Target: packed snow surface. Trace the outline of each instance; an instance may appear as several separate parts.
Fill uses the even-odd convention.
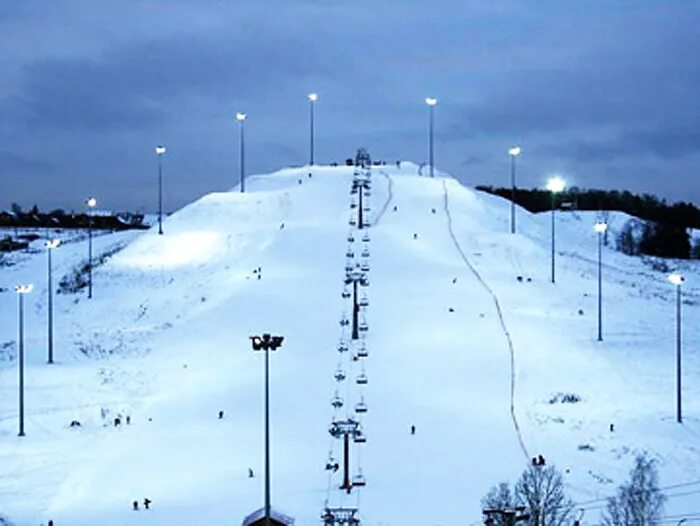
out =
[[[51,518],[56,526],[237,524],[263,504],[263,353],[252,351],[249,337],[267,332],[286,337],[281,348],[270,355],[273,506],[303,525],[317,524],[328,493],[327,461],[341,315],[349,313],[343,291],[353,172],[352,167],[307,167],[248,178],[247,192],[211,193],[167,218],[162,237],[152,230],[94,236],[95,254],[118,251],[94,271],[94,297],[88,301],[84,291],[55,296],[55,365],[46,365],[47,257],[37,240],[29,253],[7,255],[0,277],[0,514],[19,526],[44,524]],[[518,234],[509,234],[509,202],[466,188],[443,173],[433,179],[419,176],[416,165],[372,167],[369,293],[365,400],[369,409],[362,422],[368,439],[352,466],[360,464],[368,485],[343,498],[334,477],[330,503],[358,505],[365,525],[481,523],[480,500],[494,483],[515,480],[533,456],[541,454],[562,471],[571,497],[586,510],[583,522],[595,523],[604,501],[626,477],[636,453],[648,449],[659,461],[662,487],[689,483],[668,491],[667,515],[700,511],[700,374],[696,262],[668,262],[671,268],[683,271],[683,376],[684,424],[675,423],[675,290],[649,262],[614,251],[614,233],[627,217],[611,212],[609,242],[603,249],[604,342],[597,342],[597,243],[594,213],[558,212],[556,219],[556,284],[550,283],[550,215],[517,210]],[[16,283],[36,285],[26,300],[26,437],[18,437],[17,310]],[[87,259],[86,237],[62,234],[66,242],[54,252],[54,284]],[[132,511],[132,500],[152,499],[151,510]]]

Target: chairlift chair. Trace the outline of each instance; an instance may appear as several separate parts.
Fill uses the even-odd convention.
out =
[[[356,404],[355,408],[355,412],[358,413],[366,413],[368,410],[367,404],[362,400],[360,402]]]
[[[362,444],[367,442],[367,439],[363,432],[359,431],[354,435],[354,439],[353,439],[355,443]]]
[[[343,353],[343,352],[347,352],[349,349],[347,342],[346,342],[343,340],[341,340],[338,345],[337,348],[338,352]]]
[[[351,226],[355,226],[357,225],[357,221],[354,215],[349,219],[349,225]]]
[[[367,358],[368,356],[368,351],[365,345],[364,345],[358,350],[357,355],[360,358]]]
[[[340,324],[341,327],[344,327],[349,325],[349,320],[347,317],[343,316],[340,320],[339,324]]]
[[[370,252],[368,248],[364,248],[361,253],[361,257],[366,258],[370,257]]]
[[[360,322],[358,326],[358,330],[361,332],[367,332],[369,327],[368,326],[367,322],[363,320],[363,321]]]
[[[343,405],[343,400],[336,394],[332,400],[331,403],[332,406],[337,409],[341,408]]]
[[[365,385],[368,383],[368,379],[366,374],[363,372],[358,375],[356,379],[356,383],[359,385]]]
[[[369,305],[369,300],[367,295],[365,294],[360,298],[359,305],[362,307],[368,307]]]
[[[362,241],[366,243],[368,243],[370,241],[370,237],[368,233],[365,233],[362,237]]]
[[[335,373],[334,376],[337,382],[338,381],[339,382],[345,380],[346,376],[346,374],[344,370],[339,368]]]
[[[366,482],[365,477],[361,474],[363,473],[359,473],[353,478],[352,482],[352,486],[355,487],[362,487],[366,486]]]
[[[363,261],[360,266],[360,267],[362,271],[366,272],[370,270],[370,266],[368,262],[367,261]]]
[[[351,295],[350,291],[346,288],[344,288],[342,293],[341,295],[343,299],[348,299],[352,296]],[[347,265],[346,268],[347,270]]]

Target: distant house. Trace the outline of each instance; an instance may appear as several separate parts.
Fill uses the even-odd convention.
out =
[[[264,508],[260,508],[243,519],[242,526],[265,526],[265,512]],[[270,510],[270,522],[272,526],[292,526],[294,523],[294,519],[277,511],[273,507]]]

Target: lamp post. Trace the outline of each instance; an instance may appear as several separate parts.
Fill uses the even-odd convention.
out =
[[[162,157],[167,151],[166,147],[160,145],[155,147],[155,151],[158,157],[158,213],[159,235],[163,235],[162,222],[162,203],[163,199],[162,186]]]
[[[434,108],[437,103],[437,99],[432,97],[426,97],[425,102],[429,107],[429,153],[430,175],[431,178],[434,177],[434,140],[433,136],[434,124]]]
[[[88,254],[89,258],[88,265],[89,278],[88,283],[88,299],[92,299],[92,238],[93,216],[93,210],[97,203],[96,199],[93,197],[89,197],[86,201],[88,208]]]
[[[24,425],[24,295],[31,292],[34,286],[31,283],[26,285],[19,285],[15,287],[19,299],[18,310],[18,329],[19,351],[19,358],[18,362],[19,372],[19,429],[18,436],[22,437],[25,436]]]
[[[564,180],[560,176],[550,177],[547,184],[547,188],[551,193],[551,283],[555,283],[555,203],[556,195],[564,190],[566,185]]]
[[[244,137],[244,124],[247,117],[246,113],[238,112],[236,115],[236,119],[240,126],[240,146],[239,150],[240,164],[240,189],[241,193],[245,193],[245,160]]]
[[[318,99],[318,95],[315,93],[309,93],[308,97],[310,104],[310,162],[310,166],[313,166],[315,161],[314,156],[314,107],[315,103]]]
[[[53,365],[53,300],[52,271],[52,251],[60,245],[60,240],[58,239],[47,240],[46,244],[48,257],[48,363]]]
[[[671,283],[676,286],[676,374],[677,422],[682,424],[681,379],[681,285],[684,281],[684,277],[678,273],[671,273],[668,278]]]
[[[603,341],[602,332],[602,246],[603,238],[608,226],[604,221],[599,221],[593,226],[598,235],[598,341]]]
[[[265,350],[265,383],[264,387],[265,401],[265,502],[264,506],[265,518],[265,525],[270,526],[270,451],[269,428],[269,351],[275,351],[282,343],[285,337],[277,336],[272,336],[266,333],[261,336],[251,336],[250,338],[254,352],[255,351]]]
[[[516,157],[521,154],[521,147],[516,146],[509,149],[508,153],[511,159],[511,234],[514,234],[516,230],[515,221],[515,208],[516,182]]]

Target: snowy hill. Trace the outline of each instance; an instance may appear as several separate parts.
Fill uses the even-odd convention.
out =
[[[96,237],[96,253],[127,245],[95,272],[94,298],[65,294],[56,297],[56,365],[45,365],[46,254],[21,255],[0,274],[0,511],[16,524],[137,525],[236,524],[262,504],[262,354],[252,352],[249,336],[268,332],[285,336],[283,347],[271,355],[272,503],[302,525],[317,524],[328,493],[327,461],[341,315],[349,313],[343,291],[353,168],[314,166],[312,178],[301,168],[248,178],[248,193],[212,193],[167,218],[164,237],[153,231]],[[700,334],[692,321],[698,313],[697,265],[692,261],[677,265],[689,278],[684,288],[684,425],[675,424],[674,291],[664,275],[638,260],[604,248],[604,342],[596,342],[597,244],[593,213],[557,214],[557,284],[549,283],[549,216],[518,211],[518,235],[509,235],[509,202],[470,190],[448,177],[420,178],[414,164],[372,168],[369,293],[365,400],[370,407],[362,423],[368,438],[360,458],[368,486],[361,491],[360,510],[365,525],[481,523],[480,498],[497,482],[516,479],[531,457],[540,454],[563,471],[571,496],[587,510],[583,522],[595,522],[605,497],[627,476],[635,451],[650,450],[660,461],[662,487],[694,481],[666,503],[668,515],[696,509],[699,494]],[[27,303],[26,437],[17,438],[16,295],[10,290],[23,281],[37,284]],[[55,276],[64,275],[86,258],[86,240],[74,239],[55,251]],[[152,510],[131,511],[132,500],[153,499]],[[129,415],[131,424],[114,427],[112,419]]]

